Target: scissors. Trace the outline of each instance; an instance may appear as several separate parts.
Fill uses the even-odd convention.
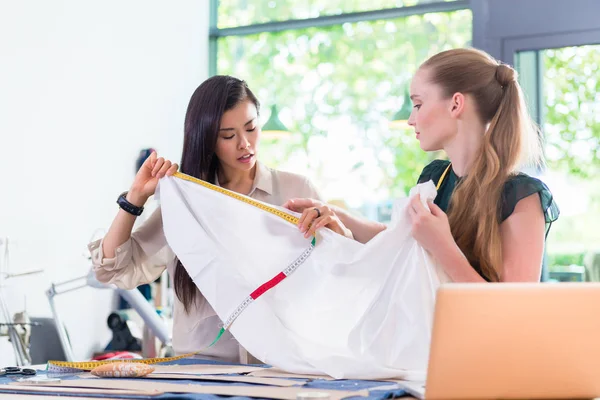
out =
[[[6,367],[1,369],[0,370],[0,376],[9,376],[7,375],[14,376],[18,375],[27,376],[32,376],[37,374],[35,370],[34,369],[14,367]]]

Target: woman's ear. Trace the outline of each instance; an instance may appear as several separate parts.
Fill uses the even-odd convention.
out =
[[[449,110],[452,117],[457,118],[461,116],[464,110],[466,98],[465,97],[463,93],[457,92],[451,98],[450,103]]]

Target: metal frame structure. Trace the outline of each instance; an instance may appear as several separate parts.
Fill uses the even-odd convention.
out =
[[[156,311],[137,289],[129,290],[120,289],[113,286],[101,283],[96,279],[94,273],[91,269],[87,275],[58,283],[52,283],[46,293],[55,323],[59,338],[67,361],[75,361],[75,357],[72,348],[66,329],[58,312],[54,299],[58,295],[66,293],[86,287],[90,287],[100,289],[113,289],[129,303],[132,308],[136,310],[152,333],[163,343],[163,346],[171,346],[171,334],[165,323],[158,315]]]
[[[20,366],[26,366],[31,364],[31,356],[29,353],[29,336],[32,325],[37,325],[30,322],[25,309],[23,313],[25,320],[20,321],[14,320],[4,295],[5,282],[10,279],[43,272],[43,270],[33,270],[16,273],[11,273],[9,269],[9,238],[0,238],[0,246],[1,252],[0,257],[0,328],[6,327],[6,332],[5,336],[8,336],[13,348],[16,364]],[[20,334],[18,328],[22,331]]]

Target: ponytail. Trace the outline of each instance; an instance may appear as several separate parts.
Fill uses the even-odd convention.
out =
[[[472,265],[478,266],[481,273],[488,281],[499,282],[502,274],[502,252],[499,227],[502,191],[507,180],[527,158],[537,161],[539,157],[539,136],[527,112],[515,70],[509,66],[498,62],[485,53],[472,49],[457,49],[436,54],[420,67],[430,69],[433,83],[440,85],[448,97],[456,93],[470,94],[474,97],[479,117],[487,126],[482,142],[481,150],[470,167],[469,172],[455,188],[448,211],[448,218],[453,236],[458,246]]]

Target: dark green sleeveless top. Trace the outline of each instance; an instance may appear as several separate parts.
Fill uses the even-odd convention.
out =
[[[505,184],[498,207],[499,223],[505,221],[513,212],[517,203],[522,199],[527,197],[533,194],[538,193],[540,200],[540,205],[545,217],[547,237],[551,224],[558,219],[559,213],[559,209],[549,189],[543,182],[524,173],[519,173],[510,177]],[[434,203],[440,207],[444,212],[447,212],[451,199],[452,194],[457,184],[460,184],[460,179],[450,167],[440,186],[436,197]],[[450,163],[448,160],[435,160],[424,168],[417,182],[422,183],[432,180],[436,186]],[[477,265],[473,265],[477,272],[482,275]]]

